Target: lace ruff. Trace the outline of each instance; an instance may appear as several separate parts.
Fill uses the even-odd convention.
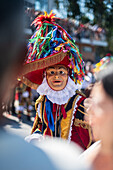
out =
[[[75,84],[73,80],[69,77],[68,76],[68,81],[66,86],[63,90],[57,91],[52,90],[49,86],[46,80],[46,78],[44,78],[42,84],[37,88],[37,92],[41,95],[46,95],[48,98],[52,103],[57,103],[55,104],[61,105],[67,103],[70,97],[73,97],[71,96],[75,95],[76,92],[74,92],[78,89],[78,85]]]

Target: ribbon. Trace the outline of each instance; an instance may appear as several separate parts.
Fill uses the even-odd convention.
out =
[[[61,105],[61,112],[63,116],[64,120],[67,116],[64,106],[65,105]],[[53,113],[55,113],[57,108],[57,104],[53,104]],[[58,108],[58,112],[59,114],[59,110]]]
[[[54,120],[52,112],[52,104],[50,100],[49,101],[47,97],[46,96],[47,100],[46,102],[45,105],[46,103],[45,108],[46,112],[48,121],[49,128],[53,131],[55,130],[54,124]]]
[[[61,111],[63,115],[64,120],[67,116],[64,106],[65,105],[61,105]]]

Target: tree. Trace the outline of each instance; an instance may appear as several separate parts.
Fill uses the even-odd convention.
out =
[[[67,13],[67,17],[70,17],[75,19],[79,19],[81,15],[80,7],[79,0],[56,0],[54,1],[56,5],[57,10],[58,9],[60,9],[60,5],[63,4],[64,8],[65,9]]]
[[[79,20],[81,12],[80,10],[79,1],[77,0],[68,0],[68,4],[69,4],[67,7],[67,16],[73,18],[78,18]]]
[[[113,19],[113,0],[85,0],[85,6],[87,10],[87,12],[91,13],[91,15],[92,13],[94,17],[93,22],[93,24],[97,24],[102,27],[105,28],[107,37],[108,44],[108,48],[104,50],[111,51],[113,54],[113,44],[112,46],[113,40],[113,21],[112,23]]]
[[[92,24],[97,24],[106,30],[106,31],[108,46],[105,50],[104,48],[105,51],[111,51],[113,53],[113,21],[113,0],[79,0],[55,0],[55,1],[59,10],[61,1],[64,6],[67,13],[67,17],[70,17],[78,20],[84,24],[88,22]],[[91,18],[86,15],[88,13],[94,16],[92,21]],[[81,2],[84,7],[84,11],[82,11],[81,4]],[[104,49],[100,50],[102,51]]]

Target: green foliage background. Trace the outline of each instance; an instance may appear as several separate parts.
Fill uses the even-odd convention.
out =
[[[113,0],[62,0],[63,5],[64,5],[67,12],[67,17],[70,17],[76,19],[80,21],[84,24],[88,22],[92,24],[97,24],[101,27],[105,29],[107,37],[108,47],[105,48],[99,47],[98,51],[99,49],[100,56],[102,56],[109,52],[110,53],[113,55]],[[57,8],[58,9],[59,9],[61,0],[55,0],[55,1]],[[93,19],[92,19],[86,15],[87,13],[93,16]],[[84,11],[81,7],[81,3],[84,8]]]

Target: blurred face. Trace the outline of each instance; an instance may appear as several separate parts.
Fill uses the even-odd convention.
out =
[[[56,66],[48,67],[46,70],[46,76],[47,82],[51,89],[56,90],[54,91],[59,91],[65,88],[66,84],[67,84],[68,76],[68,71],[66,67],[62,65],[54,65]]]
[[[97,139],[109,140],[113,141],[113,99],[107,95],[107,94],[104,90],[102,83],[97,83],[94,87],[91,94],[89,100],[88,98],[86,103],[87,104],[85,104],[87,108],[87,112],[89,116],[89,122],[92,127],[94,134]]]

